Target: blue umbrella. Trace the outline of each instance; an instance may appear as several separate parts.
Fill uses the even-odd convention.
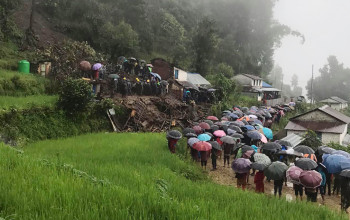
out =
[[[159,74],[151,72],[151,75],[154,76],[154,77],[159,79],[160,80],[161,80],[161,76]]]
[[[242,126],[245,127],[248,131],[255,130],[254,126],[250,125],[244,125],[246,126]]]
[[[340,166],[342,170],[350,169],[350,159],[343,161],[340,162]]]
[[[264,127],[263,130],[264,135],[269,139],[271,139],[269,140],[273,139],[273,133],[271,129]]]
[[[238,119],[239,118],[238,115],[234,114],[235,113],[231,113],[226,116],[228,116],[232,118],[233,119]]]
[[[262,138],[261,134],[257,131],[248,131],[247,134],[247,136],[253,140],[260,140]]]
[[[333,173],[332,174],[341,172],[342,170],[340,163],[344,161],[348,160],[345,156],[341,155],[329,155],[328,157],[327,155],[323,161],[323,163],[326,167],[329,173]]]
[[[330,154],[335,155],[340,155],[344,156],[348,158],[350,158],[350,154],[344,151],[340,150],[336,150],[334,151]]]
[[[211,140],[211,137],[207,134],[200,134],[198,137],[199,140],[202,141],[207,141]]]

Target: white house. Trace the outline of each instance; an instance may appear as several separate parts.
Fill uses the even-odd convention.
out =
[[[285,129],[287,131],[287,135],[294,134],[301,135],[305,134],[309,130],[313,130],[318,136],[321,140],[324,145],[331,142],[342,144],[345,137],[347,135],[348,125],[350,122],[350,118],[347,116],[326,105],[325,106],[318,108],[292,118],[290,120]]]
[[[347,101],[335,96],[328,98],[324,100],[320,101],[321,103],[329,105],[330,107],[334,109],[340,111],[338,110],[346,109],[348,107],[348,103]]]
[[[254,97],[255,98],[259,101],[262,101],[263,96],[263,92],[261,91],[263,82],[261,77],[260,79],[260,77],[248,74],[241,74],[234,76],[232,79],[239,83],[242,87],[242,94],[248,96]]]

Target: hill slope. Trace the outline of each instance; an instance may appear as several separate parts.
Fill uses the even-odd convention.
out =
[[[247,192],[243,192],[230,187],[218,185],[207,179],[198,168],[168,153],[165,140],[163,134],[96,134],[61,140],[39,142],[28,146],[25,150],[25,154],[18,154],[14,151],[4,146],[0,147],[0,185],[1,217],[14,215],[16,219],[47,219],[54,216],[55,219],[263,219],[337,219],[341,219],[340,216],[324,208],[320,208],[302,203],[291,203]]]

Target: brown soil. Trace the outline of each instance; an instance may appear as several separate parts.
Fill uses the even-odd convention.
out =
[[[207,170],[209,175],[211,179],[217,183],[222,185],[226,185],[236,187],[236,180],[235,175],[231,167],[223,167],[223,159],[218,158],[217,163],[217,170],[211,171],[212,166],[211,165],[211,160],[208,160]],[[334,195],[330,196],[326,195],[324,205],[334,210],[340,212],[340,196]],[[282,194],[282,198],[288,201],[295,200],[294,191],[292,187],[292,184],[288,183],[287,186],[283,186]],[[273,196],[273,181],[270,182],[264,181],[265,189],[265,194],[269,196]],[[254,176],[249,176],[249,182],[246,188],[251,191],[255,191]],[[322,199],[320,195],[318,195],[317,202],[315,205],[322,206]],[[304,194],[303,199],[306,200],[306,196]],[[349,218],[350,220],[350,213]]]

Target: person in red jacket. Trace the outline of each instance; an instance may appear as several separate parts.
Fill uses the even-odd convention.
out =
[[[260,171],[256,173],[254,178],[254,182],[256,186],[255,192],[260,193],[264,193],[264,176],[265,178],[263,171]]]
[[[176,150],[176,144],[178,140],[176,139],[168,138],[168,147],[171,153],[175,154]]]

